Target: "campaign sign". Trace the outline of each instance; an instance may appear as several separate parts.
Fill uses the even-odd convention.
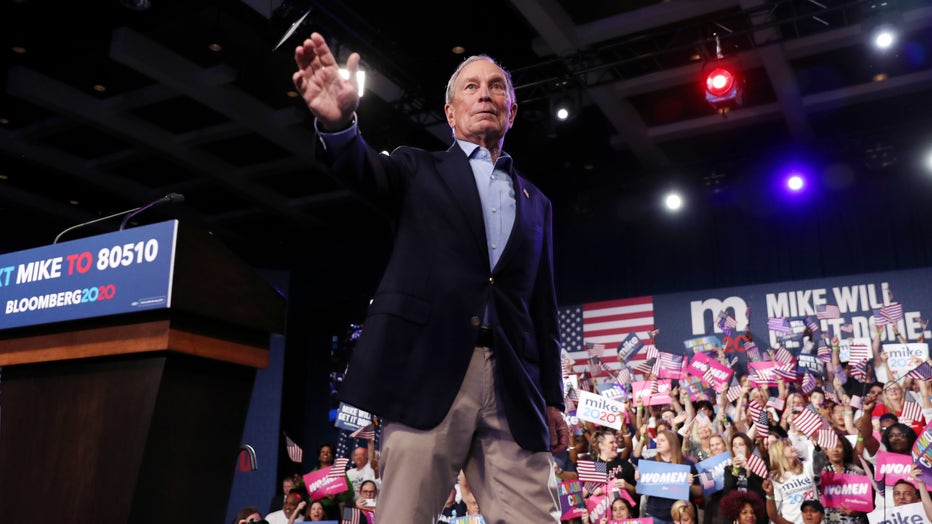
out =
[[[775,363],[772,361],[764,361],[760,362],[748,362],[748,370],[750,374],[749,382],[752,387],[757,387],[763,385],[770,387],[777,387],[777,378],[774,369]]]
[[[919,434],[913,446],[911,456],[914,463],[918,466],[921,471],[919,479],[928,486],[932,485],[932,422],[930,422]]]
[[[618,520],[608,520],[606,524],[654,524],[654,521],[652,517],[646,517],[642,518],[634,518]]]
[[[801,355],[798,358],[797,365],[798,363],[798,372],[801,376],[804,372],[808,372],[820,376],[824,375],[824,363],[814,355]]]
[[[589,513],[590,522],[599,522],[603,517],[610,516],[612,499],[605,495],[592,495],[586,499],[586,506]]]
[[[914,503],[896,506],[891,503],[883,507],[878,507],[874,512],[867,514],[868,522],[879,524],[926,524],[928,521],[922,502]]]
[[[874,495],[870,480],[866,475],[844,474],[829,472],[824,472],[820,475],[822,480],[821,501],[826,508],[839,508],[843,503],[849,510],[868,512],[874,510],[873,501]]]
[[[723,345],[721,340],[716,336],[704,336],[685,340],[684,341],[684,345],[687,352],[691,351],[695,353],[700,353],[706,351],[711,351],[715,350]]]
[[[173,220],[7,254],[0,255],[0,329],[11,328],[171,307],[172,277],[179,221]]]
[[[369,425],[372,421],[372,415],[368,412],[360,409],[348,404],[341,402],[338,411],[335,422],[335,427],[349,431],[353,431]]]
[[[558,492],[561,510],[561,520],[566,520],[583,516],[586,511],[586,505],[584,501],[581,483],[578,481],[572,481],[560,482],[558,485]]]
[[[606,398],[614,400],[624,400],[626,397],[626,390],[616,382],[608,382],[603,384],[599,384],[597,388],[600,395]]]
[[[907,455],[878,450],[876,458],[876,464],[874,480],[879,481],[883,481],[888,486],[892,486],[899,480],[908,476],[913,466],[912,456]]]
[[[839,358],[841,362],[860,361],[870,360],[872,356],[872,343],[870,338],[843,339],[839,341]]]
[[[486,524],[484,517],[480,514],[478,515],[469,515],[450,519],[449,522],[451,524]]]
[[[622,421],[624,417],[622,404],[599,395],[583,390],[579,391],[579,400],[576,415],[579,419],[591,422],[595,424],[610,427],[617,430],[621,428]]]
[[[928,343],[910,343],[908,344],[883,344],[883,351],[888,355],[887,364],[890,370],[891,375],[890,380],[897,380],[929,358]]]
[[[727,451],[711,457],[696,464],[698,475],[704,491],[704,495],[708,496],[715,492],[722,490],[724,486],[724,474],[725,468],[731,466],[731,453]]]
[[[303,478],[309,494],[312,500],[318,500],[330,495],[336,495],[345,492],[348,488],[345,475],[329,476],[333,466],[332,466],[305,474]]]
[[[622,342],[618,345],[617,350],[618,358],[620,362],[625,362],[641,348],[643,344],[643,340],[634,332],[630,332]]]
[[[687,368],[687,372],[699,379],[708,383],[715,390],[720,393],[726,388],[734,372],[734,370],[715,360],[703,353],[695,353]]]
[[[636,493],[645,495],[678,500],[688,500],[690,484],[690,466],[685,464],[676,464],[642,459],[637,462],[640,473],[640,478],[636,487]]]
[[[673,403],[670,394],[672,387],[670,380],[657,380],[655,381],[638,381],[632,382],[632,398],[636,401],[639,397],[643,405],[660,405]],[[656,383],[656,393],[652,389],[653,383]]]

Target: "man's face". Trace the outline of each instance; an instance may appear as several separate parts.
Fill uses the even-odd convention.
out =
[[[286,498],[283,504],[283,512],[286,516],[290,517],[292,513],[300,502],[300,497],[296,494],[289,494]]]
[[[353,463],[359,468],[363,468],[368,461],[367,452],[366,448],[358,448],[353,451],[352,457]]]
[[[894,505],[898,506],[912,503],[919,502],[916,489],[909,485],[902,483],[895,485],[893,492]]]
[[[449,125],[453,128],[456,138],[485,145],[499,142],[513,123],[516,113],[517,105],[512,98],[503,70],[491,62],[483,59],[470,63],[461,70],[454,83],[453,97],[452,102],[444,106]]]

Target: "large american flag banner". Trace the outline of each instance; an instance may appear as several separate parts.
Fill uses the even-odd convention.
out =
[[[621,366],[617,357],[617,347],[625,339],[628,334],[634,332],[643,340],[650,339],[650,333],[654,328],[653,303],[652,296],[640,297],[588,303],[578,306],[563,307],[559,311],[559,319],[561,340],[563,347],[574,361],[572,372],[580,373],[587,369],[589,354],[587,344],[597,347],[601,347],[599,356],[611,370],[620,370]]]

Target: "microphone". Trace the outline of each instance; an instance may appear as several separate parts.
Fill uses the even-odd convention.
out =
[[[120,230],[123,230],[129,218],[153,206],[168,202],[175,203],[184,201],[184,196],[177,193],[170,193],[157,200],[143,206],[133,208],[72,226],[60,232],[53,241],[52,244],[57,244],[61,237],[67,233],[76,229],[121,216],[128,215],[126,220],[120,225]]]
[[[166,203],[182,203],[185,199],[183,195],[178,193],[169,193],[161,198],[150,203],[130,211],[123,219],[118,230],[122,232],[130,219],[152,207]]]

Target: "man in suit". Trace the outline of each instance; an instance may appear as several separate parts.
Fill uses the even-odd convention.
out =
[[[535,186],[516,173],[510,156],[502,150],[505,134],[514,122],[517,106],[510,75],[488,56],[471,56],[454,72],[447,86],[445,112],[455,139],[449,150],[435,153],[401,146],[390,155],[381,155],[363,141],[356,122],[358,53],[347,58],[348,81],[339,76],[337,63],[323,37],[315,33],[296,49],[294,83],[315,118],[323,156],[335,177],[390,218],[394,231],[393,251],[358,340],[340,394],[343,400],[383,418],[381,522],[432,523],[442,507],[458,471],[462,468],[488,523],[559,522],[559,512],[550,452],[565,449],[569,435],[564,421],[557,318],[552,269],[551,203]]]

